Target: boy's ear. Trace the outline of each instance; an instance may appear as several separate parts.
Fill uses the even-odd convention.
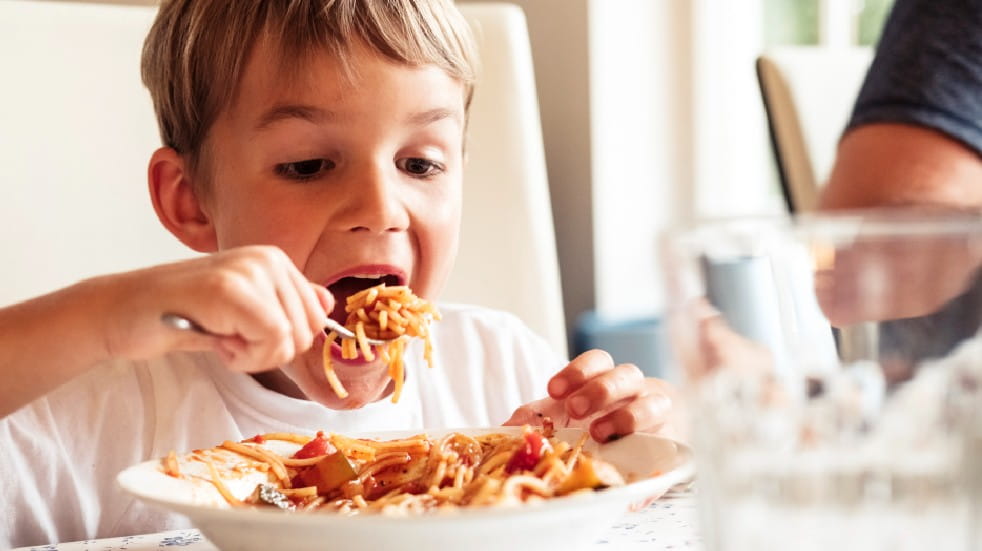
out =
[[[195,192],[191,180],[192,176],[184,158],[173,149],[168,147],[161,147],[154,152],[149,163],[148,174],[149,191],[155,211],[161,223],[184,244],[198,252],[213,252],[217,250],[217,237],[211,220]]]

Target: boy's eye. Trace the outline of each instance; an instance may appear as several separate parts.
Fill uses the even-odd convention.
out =
[[[426,177],[435,175],[445,170],[440,164],[423,158],[405,158],[397,160],[397,166],[402,170],[414,176],[421,177]]]
[[[335,163],[326,159],[312,159],[302,161],[278,164],[275,168],[276,174],[289,178],[303,180],[313,178],[335,167]]]

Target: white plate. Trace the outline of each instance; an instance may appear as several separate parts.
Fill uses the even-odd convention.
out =
[[[694,471],[691,452],[686,446],[667,439],[645,434],[634,434],[602,446],[590,440],[585,449],[611,463],[628,477],[656,472],[661,474],[619,487],[513,507],[462,509],[449,514],[439,513],[406,517],[375,515],[344,516],[331,513],[291,513],[273,509],[229,508],[201,470],[202,479],[176,479],[162,473],[159,459],[130,467],[118,475],[117,481],[124,490],[145,501],[185,515],[219,549],[242,551],[341,549],[347,550],[429,549],[505,550],[520,549],[572,549],[591,544],[632,506],[661,495],[673,486],[691,479]],[[519,427],[495,427],[478,429],[452,429],[427,432],[430,437],[439,437],[449,432],[460,432],[471,435],[494,433],[521,434]],[[259,480],[225,481],[237,496],[247,496]],[[369,433],[355,436],[388,440],[411,436],[419,431]],[[575,444],[583,432],[578,429],[559,429],[555,438]]]

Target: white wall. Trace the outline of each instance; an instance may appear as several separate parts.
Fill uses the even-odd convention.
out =
[[[588,35],[589,0],[511,0],[526,12],[535,66],[536,81],[545,147],[563,290],[563,298],[568,327],[572,329],[577,314],[594,308],[596,300],[594,265],[594,214],[592,210],[592,160],[590,102],[590,59]]]
[[[691,27],[691,0],[509,0],[526,10],[533,49],[568,325],[583,311],[596,308],[603,316],[614,318],[659,312],[663,304],[656,247],[660,231],[690,217],[693,208],[692,181]]]
[[[694,163],[695,212],[700,218],[757,214],[777,214],[785,211],[774,169],[767,132],[766,119],[754,68],[756,59],[763,47],[763,0],[742,0],[735,2],[716,0],[691,0],[693,12],[692,46],[694,105],[693,113],[694,157],[698,162]]]
[[[692,187],[691,82],[689,50],[690,0],[594,0],[590,5],[590,42],[593,199],[597,309],[602,316],[616,318],[646,315],[661,311],[664,301],[657,247],[660,233],[689,217]]]

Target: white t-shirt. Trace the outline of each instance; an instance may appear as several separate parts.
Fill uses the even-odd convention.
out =
[[[561,357],[513,315],[474,307],[443,305],[443,320],[433,326],[434,369],[426,369],[419,342],[412,343],[406,354],[407,378],[399,404],[384,400],[357,410],[335,411],[309,401],[294,399],[266,389],[249,376],[224,370],[211,353],[180,353],[147,362],[116,362],[91,371],[0,421],[0,548],[137,534],[186,527],[187,519],[146,506],[123,493],[115,484],[115,475],[129,465],[168,454],[213,446],[227,439],[243,439],[260,433],[281,431],[310,433],[320,430],[348,433],[364,431],[500,425],[518,406],[546,395],[546,381],[563,366]]]

